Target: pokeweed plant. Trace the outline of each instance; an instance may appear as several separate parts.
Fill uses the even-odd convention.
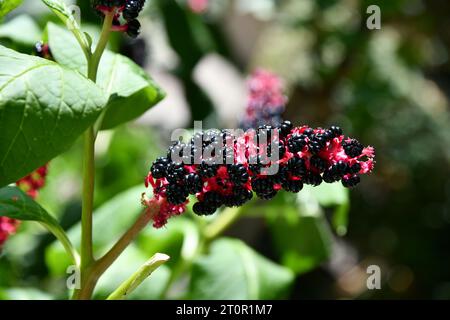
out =
[[[134,223],[106,253],[99,258],[94,257],[93,232],[95,141],[100,130],[109,129],[137,117],[164,98],[164,93],[145,72],[127,58],[106,49],[111,32],[123,32],[134,38],[139,34],[140,23],[137,19],[145,0],[92,0],[93,8],[103,20],[102,30],[97,40],[82,30],[63,2],[58,0],[41,0],[67,25],[66,29],[52,23],[47,24],[43,42],[36,45],[37,56],[25,55],[0,46],[0,130],[4,135],[0,141],[0,185],[4,187],[0,191],[0,245],[17,229],[20,220],[37,221],[53,233],[63,246],[80,272],[80,284],[73,292],[73,299],[90,299],[99,279],[150,222],[157,228],[164,226],[170,217],[184,213],[188,208],[189,200],[197,200],[191,208],[194,213],[201,216],[210,216],[221,207],[228,207],[210,224],[201,219],[202,239],[189,258],[183,260],[172,273],[161,296],[165,297],[172,284],[185,269],[193,268],[193,297],[210,297],[194,283],[209,281],[208,274],[200,280],[194,275],[206,271],[192,265],[206,247],[218,260],[237,254],[258,262],[258,269],[271,271],[275,278],[266,293],[251,291],[250,297],[276,297],[275,293],[282,292],[282,284],[292,281],[292,274],[262,259],[239,242],[221,241],[210,243],[216,238],[242,214],[243,205],[252,199],[254,194],[262,200],[272,199],[282,190],[294,193],[300,192],[305,184],[314,186],[339,181],[346,187],[354,187],[360,180],[359,176],[372,171],[374,164],[374,151],[372,147],[365,147],[356,140],[345,136],[340,128],[333,126],[327,129],[304,126],[295,127],[288,121],[282,121],[280,115],[287,100],[281,89],[281,81],[275,76],[262,70],[256,71],[250,82],[250,95],[247,113],[241,124],[248,131],[235,134],[228,130],[210,130],[196,133],[188,142],[176,141],[169,149],[166,156],[158,158],[153,164],[145,181],[147,187],[152,187],[152,197],[142,196],[143,209]],[[80,253],[74,246],[65,232],[53,217],[33,199],[43,183],[49,161],[69,148],[81,134],[84,140]],[[109,299],[120,299],[127,296],[169,257],[163,254],[157,254],[109,295]],[[213,268],[216,263],[207,259],[202,264]],[[259,277],[265,282],[263,275],[255,275],[249,278]],[[276,167],[276,172],[269,172],[272,167]]]

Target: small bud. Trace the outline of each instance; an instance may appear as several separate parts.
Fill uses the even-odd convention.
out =
[[[93,0],[92,2],[93,6],[97,12],[101,15],[110,14],[112,11],[114,14],[114,18],[112,27],[112,31],[125,32],[132,38],[136,38],[139,34],[141,25],[137,18],[142,10],[145,4],[145,0]]]

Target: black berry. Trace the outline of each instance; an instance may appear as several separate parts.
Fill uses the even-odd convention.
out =
[[[249,179],[249,175],[245,166],[241,164],[237,164],[233,165],[228,166],[228,173],[231,181],[237,185],[245,184],[248,180]]]
[[[355,139],[350,139],[352,140],[344,141],[342,144],[343,147],[346,154],[347,155],[352,158],[360,156],[364,148],[362,144],[358,141]]]
[[[294,157],[290,159],[289,159],[287,163],[287,167],[290,173],[295,176],[300,176],[305,174],[306,172],[306,168],[304,159],[298,157]]]
[[[287,191],[297,193],[303,188],[303,184],[302,181],[298,180],[288,180],[282,184],[282,187]]]
[[[193,205],[193,210],[195,214],[200,215],[212,215],[217,209],[217,208],[209,206],[203,202],[198,202]]]
[[[357,175],[353,175],[349,177],[346,177],[348,176],[342,178],[342,182],[343,186],[348,188],[356,186],[360,181],[360,177]]]
[[[210,161],[202,161],[202,163],[198,166],[197,170],[198,174],[202,177],[209,178],[214,177],[217,173],[217,169],[218,171],[217,165],[209,162]]]
[[[194,173],[189,173],[189,174],[185,176],[185,184],[187,189],[190,194],[195,194],[202,191],[203,185],[202,179],[201,178],[198,174]]]
[[[317,186],[321,184],[322,182],[322,177],[318,174],[312,172],[308,172],[303,178],[303,182],[306,184],[314,186]]]
[[[162,178],[166,176],[166,170],[169,165],[170,161],[169,159],[162,157],[160,157],[154,162],[151,168],[151,172],[153,177],[157,179]]]
[[[339,136],[343,134],[341,133],[343,133],[341,128],[337,126],[332,126],[328,129],[333,133],[334,137],[338,137]]]
[[[292,123],[289,121],[285,121],[281,123],[280,128],[280,133],[282,137],[284,137],[288,135],[291,131],[293,127]]]
[[[136,38],[140,33],[141,24],[140,23],[137,19],[133,19],[135,20],[130,20],[128,23],[127,34],[132,38]]]
[[[169,184],[167,187],[166,191],[167,201],[175,205],[181,204],[185,202],[188,195],[188,193],[184,186],[177,184]]]
[[[303,148],[306,144],[306,135],[300,134],[302,135],[296,134],[294,134],[288,139],[287,144],[288,148],[290,152],[295,153],[302,151]]]

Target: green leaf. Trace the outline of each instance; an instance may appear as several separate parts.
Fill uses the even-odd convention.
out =
[[[110,51],[106,50],[101,60],[99,68],[97,82],[105,91],[109,97],[107,108],[103,121],[102,129],[109,129],[121,124],[137,118],[164,98],[165,94],[149,76],[137,65],[128,58]],[[57,25],[50,23],[47,26],[47,35],[50,47],[54,58],[57,62],[70,68],[78,70],[85,75],[87,69],[86,62],[83,56],[80,48],[69,32]]]
[[[16,8],[21,4],[23,0],[0,0],[0,19],[4,17],[7,14]]]
[[[76,18],[74,8],[79,12],[79,7],[75,6],[68,7],[63,1],[59,0],[42,0],[59,18],[66,26],[67,29],[70,30],[75,37],[71,40],[76,40],[84,57],[89,59],[91,55],[91,40],[90,36],[82,32],[79,23]],[[79,16],[82,13],[77,12]]]
[[[347,230],[348,220],[348,216],[350,204],[349,192],[347,188],[343,187],[341,183],[337,182],[332,184],[326,183],[322,183],[319,187],[305,186],[305,190],[301,191],[305,194],[308,194],[318,202],[321,206],[326,207],[330,207],[334,206],[335,208],[334,214],[332,218],[332,224],[338,235],[342,236],[346,234]]]
[[[339,181],[335,183],[323,183],[317,187],[313,187],[309,185],[305,185],[303,192],[310,192],[318,202],[321,206],[327,207],[336,205],[345,204],[349,202],[349,193],[347,188],[343,187]]]
[[[53,216],[52,216],[36,202],[17,187],[8,186],[0,189],[0,216],[3,216],[24,221],[33,221],[41,223],[45,227],[60,241],[70,262],[78,264],[79,260],[78,253],[74,250],[72,245],[66,234]]]
[[[69,9],[64,1],[58,0],[41,0],[64,22],[69,30],[80,30],[80,26],[76,19],[72,13]]]
[[[71,32],[68,31],[59,25],[49,22],[46,27],[45,38],[48,43],[55,61],[68,68],[78,70],[82,74],[87,74],[87,65],[85,56],[83,54],[82,50]]]
[[[9,21],[1,25],[0,26],[0,38],[4,38],[9,39],[16,43],[23,44],[28,46],[32,46],[41,39],[41,35],[42,33],[39,27],[36,23],[30,16],[26,15],[20,15]]]
[[[202,256],[195,261],[192,272],[192,277],[190,285],[190,299],[215,299],[219,300],[244,299],[276,299],[283,298],[287,293],[294,279],[293,273],[288,269],[274,263],[260,255],[240,240],[235,240],[223,238],[212,243],[209,254]]]
[[[0,186],[4,186],[21,178],[69,148],[73,143],[88,127],[94,123],[106,103],[105,96],[101,89],[75,71],[66,69],[51,61],[32,56],[21,54],[0,45],[0,131],[2,135],[0,142]]]
[[[328,226],[322,215],[303,215],[302,217],[296,209],[284,209],[282,214],[279,214],[276,218],[271,221],[271,228],[275,245],[281,256],[282,263],[289,268],[298,274],[301,274],[310,271],[329,258],[331,251],[332,236]]]
[[[56,220],[51,216],[36,202],[17,187],[8,186],[0,189],[0,216],[3,216],[24,221],[35,221],[53,225],[57,224]]]

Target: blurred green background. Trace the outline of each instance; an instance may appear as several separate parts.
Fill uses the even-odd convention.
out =
[[[268,69],[284,77],[289,101],[284,117],[295,123],[315,126],[340,125],[346,134],[356,137],[365,145],[376,146],[377,162],[373,175],[363,177],[361,185],[349,192],[336,185],[303,190],[298,196],[281,194],[270,203],[253,202],[246,207],[244,216],[225,233],[226,237],[213,242],[207,254],[198,257],[195,252],[202,223],[190,214],[171,220],[166,228],[156,231],[150,227],[102,279],[96,297],[103,298],[155,252],[165,252],[173,259],[156,272],[132,297],[139,299],[178,298],[279,298],[450,299],[450,134],[449,123],[450,69],[450,2],[443,0],[390,0],[380,1],[350,0],[210,0],[206,12],[194,13],[185,0],[148,0],[142,21],[142,35],[135,41],[116,33],[110,48],[128,56],[146,69],[168,94],[166,99],[135,122],[101,133],[97,145],[96,216],[96,249],[101,253],[130,224],[139,211],[143,181],[152,161],[165,151],[172,129],[191,126],[193,120],[204,120],[204,125],[235,128],[246,104],[245,78],[256,66]],[[67,263],[64,253],[48,234],[33,224],[25,222],[0,255],[0,298],[66,298],[65,281]],[[72,149],[51,162],[47,185],[37,200],[58,218],[75,240],[80,209],[81,146],[78,142]],[[23,5],[0,24],[0,43],[25,53],[31,53],[33,44],[41,38],[47,21],[57,19],[38,1],[25,0]],[[366,267],[371,264],[380,265],[382,273],[381,290],[368,290]],[[381,30],[368,30],[366,8],[374,3],[381,8]],[[88,1],[80,1],[83,27],[99,27],[100,20],[90,8]],[[258,279],[249,279],[245,261],[240,264],[241,255],[252,256]]]

